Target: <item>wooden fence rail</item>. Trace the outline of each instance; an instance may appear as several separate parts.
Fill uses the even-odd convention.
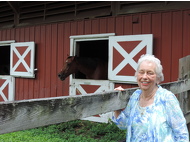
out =
[[[108,112],[113,111],[119,109],[125,108],[128,102],[128,100],[132,94],[137,88],[130,88],[132,89],[127,89],[123,91],[115,91],[93,94],[70,96],[59,97],[38,99],[26,100],[10,102],[4,102],[0,103],[0,134],[1,134],[38,127],[47,125],[60,123],[91,116],[94,115]],[[187,106],[190,104],[187,102],[183,102],[184,98],[182,93],[190,90],[190,79],[179,81],[163,84],[161,86],[171,91],[175,94],[179,94],[178,98],[182,104],[181,106]],[[184,113],[188,123],[190,122],[190,115],[187,109]]]

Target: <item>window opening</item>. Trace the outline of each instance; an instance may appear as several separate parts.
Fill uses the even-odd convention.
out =
[[[0,75],[10,75],[10,46],[0,46]]]
[[[96,58],[100,59],[106,62],[107,66],[108,64],[108,40],[94,40],[90,41],[77,41],[76,44],[76,53],[77,57],[81,57]],[[74,75],[74,78],[79,79],[86,79],[84,74],[80,72],[79,72]],[[107,68],[106,70],[108,70]]]

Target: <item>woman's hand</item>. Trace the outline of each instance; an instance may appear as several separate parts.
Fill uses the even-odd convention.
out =
[[[115,90],[123,91],[124,89],[120,86],[114,89]]]

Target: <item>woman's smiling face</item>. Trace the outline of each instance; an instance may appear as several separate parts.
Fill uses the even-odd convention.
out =
[[[137,73],[137,80],[138,84],[141,89],[142,90],[146,91],[149,90],[153,90],[155,88],[158,81],[158,79],[156,73],[156,64],[153,62],[148,61],[144,61],[140,64],[139,69]]]

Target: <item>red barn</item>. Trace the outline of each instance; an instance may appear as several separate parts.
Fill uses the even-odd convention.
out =
[[[82,93],[83,94],[91,92],[101,92],[107,90],[113,90],[115,86],[122,85],[125,89],[136,86],[134,79],[134,73],[137,61],[140,56],[145,53],[153,54],[161,60],[164,70],[165,79],[164,82],[174,81],[178,80],[178,60],[181,58],[190,54],[190,7],[190,2],[179,2],[175,1],[163,2],[143,1],[139,2],[131,1],[88,1],[60,1],[56,2],[44,1],[35,1],[31,2],[2,1],[0,4],[0,64],[0,97],[1,101],[7,101],[39,98],[63,96]],[[65,60],[67,55],[88,56],[96,56],[107,59],[108,63],[108,80],[93,80],[83,79],[79,77],[71,76],[64,81],[58,79],[57,74],[61,69]]]

